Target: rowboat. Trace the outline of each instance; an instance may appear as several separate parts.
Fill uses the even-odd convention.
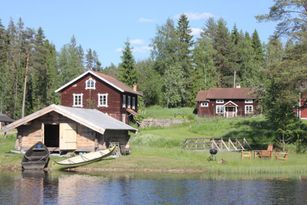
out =
[[[41,169],[41,170],[47,167],[48,166],[49,158],[49,151],[47,147],[41,142],[37,142],[37,143],[27,150],[27,151],[24,155],[21,163],[23,171],[24,170],[34,170]]]
[[[72,168],[89,164],[94,162],[99,161],[104,158],[111,155],[114,150],[115,150],[116,146],[115,146],[108,148],[108,149],[96,151],[97,152],[92,152],[84,154],[80,154],[77,156],[72,157],[55,163],[62,166],[62,168],[66,169],[67,168]]]

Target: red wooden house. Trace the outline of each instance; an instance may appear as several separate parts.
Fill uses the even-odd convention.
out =
[[[202,90],[198,92],[196,99],[196,109],[197,115],[201,117],[206,116],[220,116],[229,117],[244,116],[248,116],[256,114],[256,109],[257,105],[256,96],[252,88],[211,88],[207,90]]]
[[[305,92],[302,92],[299,100],[299,107],[297,111],[297,114],[300,119],[302,119],[307,120],[307,91],[303,91]]]
[[[130,116],[137,114],[138,106],[138,98],[141,94],[136,90],[136,86],[133,88],[130,87],[118,80],[108,75],[98,72],[91,71],[87,71],[64,85],[55,91],[56,92],[60,93],[61,105],[70,107],[89,108],[95,108],[123,122],[127,123]]]

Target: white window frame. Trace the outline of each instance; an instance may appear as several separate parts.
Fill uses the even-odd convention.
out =
[[[224,103],[224,99],[216,99],[216,103],[219,104]]]
[[[132,97],[132,109],[135,109],[136,105],[135,107],[136,104],[136,100],[135,97]]]
[[[253,103],[253,99],[245,99],[245,103],[250,104],[248,103]]]
[[[108,93],[99,93],[98,96],[98,107],[108,107]],[[105,96],[105,103],[103,103],[103,99]]]
[[[83,93],[74,93],[73,96],[73,107],[83,107]],[[80,103],[78,103],[79,100],[76,99],[80,97]]]
[[[216,114],[217,114],[220,115],[218,114],[223,115],[225,113],[225,109],[224,105],[216,105]],[[222,111],[222,113],[219,108],[223,108]]]
[[[122,95],[122,108],[126,108],[126,95]]]
[[[85,88],[86,90],[91,89],[96,89],[95,85],[96,87],[96,81],[94,79],[90,78],[87,80],[86,80],[85,84]]]
[[[251,114],[255,113],[254,112],[254,110],[253,105],[245,105],[245,109],[244,110],[246,115]]]
[[[208,101],[204,101],[200,103],[200,107],[209,107],[209,102]]]
[[[127,107],[130,108],[131,108],[131,96],[128,96],[128,100]]]

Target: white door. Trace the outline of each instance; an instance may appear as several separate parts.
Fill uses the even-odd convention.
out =
[[[76,123],[60,123],[60,150],[72,150],[77,148],[76,143],[77,134],[76,131]]]

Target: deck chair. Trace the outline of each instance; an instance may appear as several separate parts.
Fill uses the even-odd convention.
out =
[[[258,150],[254,152],[257,152],[258,157],[261,158],[271,158],[272,156],[273,149],[273,145],[271,144],[269,144],[267,148],[267,150]]]
[[[275,159],[278,160],[282,160],[287,161],[288,159],[288,152],[276,152],[275,155]]]

